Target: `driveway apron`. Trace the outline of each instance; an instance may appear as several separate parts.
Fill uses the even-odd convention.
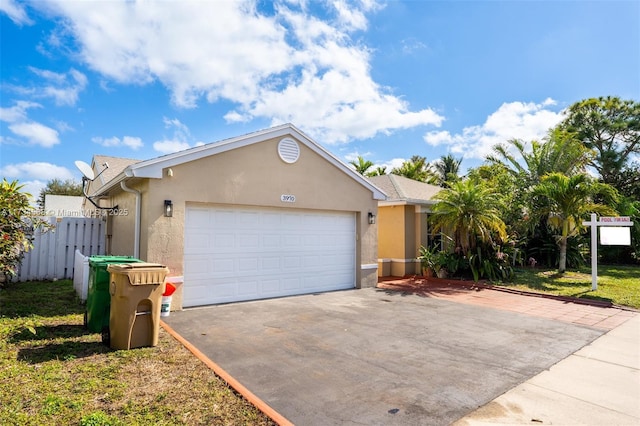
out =
[[[175,312],[162,320],[278,412],[296,425],[443,425],[451,423],[553,365],[602,335],[604,330],[478,306],[371,288],[198,308]]]

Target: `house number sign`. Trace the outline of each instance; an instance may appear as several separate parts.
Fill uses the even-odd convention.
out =
[[[295,203],[296,199],[295,195],[287,194],[282,194],[281,196],[281,200],[282,202]]]

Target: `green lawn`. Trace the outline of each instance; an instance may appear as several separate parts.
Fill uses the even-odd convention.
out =
[[[608,301],[615,304],[640,309],[640,266],[614,266],[598,265],[598,287],[597,291],[591,291],[591,270],[586,268],[576,271],[568,271],[562,275],[557,274],[557,270],[547,270],[526,268],[517,270],[513,282],[500,284],[503,286],[558,295]]]
[[[126,351],[114,351],[103,345],[99,334],[87,332],[83,324],[84,307],[77,301],[71,281],[18,283],[0,291],[0,425],[7,425],[255,425],[272,425],[272,421],[237,394],[161,328],[159,346],[152,348],[143,348]]]

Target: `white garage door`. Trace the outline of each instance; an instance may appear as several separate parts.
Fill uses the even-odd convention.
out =
[[[355,284],[355,217],[353,213],[241,207],[187,207],[185,225],[184,283],[183,306],[187,307],[353,288]]]

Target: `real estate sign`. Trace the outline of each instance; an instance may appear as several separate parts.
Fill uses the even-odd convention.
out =
[[[600,228],[600,243],[603,245],[631,245],[629,226],[630,228],[633,224],[629,217],[601,217],[599,222],[595,213],[591,213],[591,221],[583,221],[583,225],[591,227],[591,251],[592,257],[591,261],[592,271],[592,291],[597,290],[597,256],[598,234],[598,228]]]

